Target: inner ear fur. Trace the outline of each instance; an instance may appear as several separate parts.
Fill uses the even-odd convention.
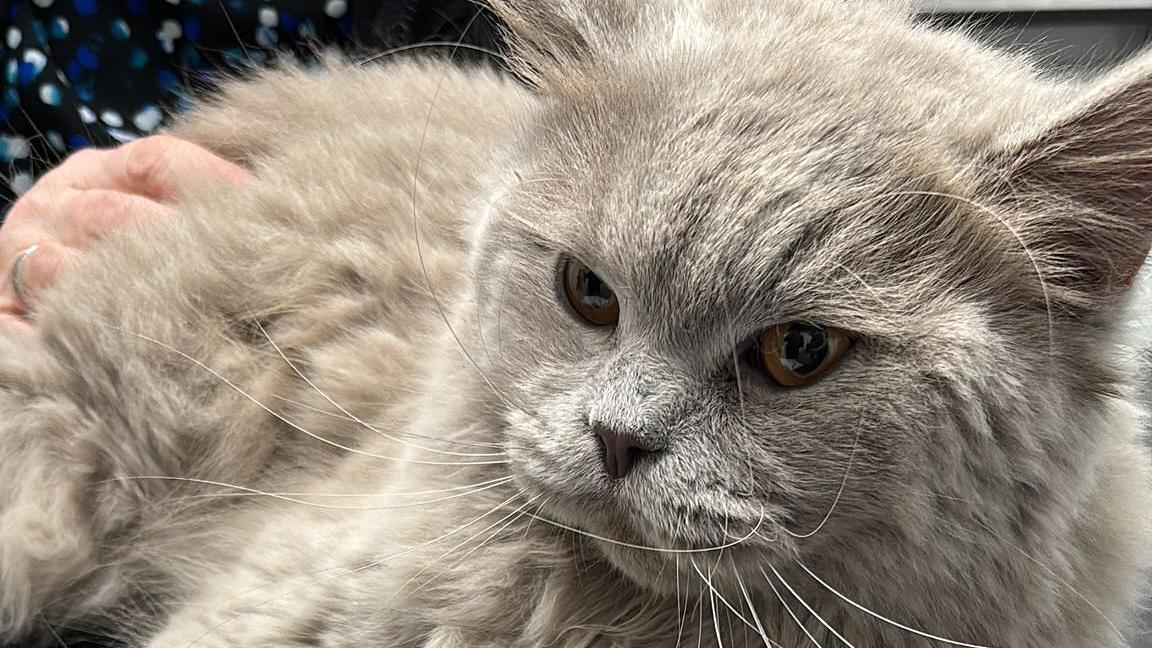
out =
[[[645,19],[669,5],[672,0],[488,0],[488,4],[505,25],[506,37],[511,49],[511,65],[517,74],[538,88],[546,88],[550,79],[561,78],[591,65],[611,51],[627,46]]]
[[[1152,239],[1152,54],[1146,54],[1086,89],[1084,102],[1037,137],[1027,141],[1009,154],[1008,201],[1013,206],[1022,237],[1046,263],[1051,280],[1063,287],[1100,296],[1123,291],[1143,262]]]

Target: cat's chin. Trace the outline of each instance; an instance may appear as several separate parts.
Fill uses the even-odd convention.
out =
[[[714,574],[717,583],[730,580],[733,568],[748,574],[755,572],[755,566],[787,560],[794,549],[790,542],[782,541],[776,524],[768,514],[751,521],[739,531],[723,531],[722,521],[704,526],[717,528],[716,534],[696,534],[691,538],[673,538],[652,529],[640,529],[633,515],[629,515],[627,504],[603,493],[576,493],[543,479],[522,474],[517,477],[518,486],[535,498],[546,503],[537,514],[543,523],[566,530],[584,539],[585,546],[596,549],[608,563],[625,578],[645,590],[672,595],[687,582],[698,582],[697,569]],[[722,575],[714,568],[720,556],[727,567]]]
[[[738,592],[741,584],[751,590],[761,589],[755,584],[763,582],[760,570],[770,564],[784,564],[788,562],[773,550],[762,547],[742,546],[730,547],[722,551],[676,554],[632,548],[598,541],[596,545],[608,562],[625,578],[642,589],[669,596],[683,595],[686,587],[702,587],[704,582],[709,582],[719,591]]]

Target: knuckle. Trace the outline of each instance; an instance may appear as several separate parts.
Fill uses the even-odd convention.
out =
[[[60,270],[62,259],[62,250],[51,244],[45,244],[40,247],[35,254],[29,256],[23,269],[22,276],[24,284],[30,295],[34,295],[52,286],[55,282]]]
[[[38,187],[61,185],[66,185],[78,167],[98,164],[109,154],[105,151],[92,148],[85,148],[71,153],[65,159],[42,177],[34,186],[33,191]]]
[[[103,222],[115,217],[126,209],[123,199],[115,192],[105,191],[85,191],[75,194],[69,201],[66,208],[66,217],[74,222]]]
[[[23,223],[29,221],[47,218],[51,212],[55,211],[58,207],[47,192],[33,189],[27,193],[14,203],[7,217],[8,221],[14,223]]]
[[[124,162],[124,168],[127,180],[131,183],[143,186],[149,186],[155,184],[162,175],[166,161],[166,156],[172,145],[172,138],[168,136],[151,136],[124,145],[122,152],[125,157]]]

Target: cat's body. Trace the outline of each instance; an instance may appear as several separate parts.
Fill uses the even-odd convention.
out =
[[[35,339],[0,332],[0,638],[50,637],[49,627],[95,628],[146,646],[410,646],[419,648],[757,646],[838,645],[837,633],[860,648],[931,645],[930,640],[855,609],[815,580],[914,630],[982,646],[1117,647],[1147,561],[1148,475],[1130,369],[1118,331],[1123,286],[1152,230],[1129,211],[1152,155],[1112,133],[1135,120],[1093,108],[1111,94],[1146,88],[1152,65],[1137,61],[1098,89],[1041,79],[1023,62],[994,55],[960,38],[911,27],[891,9],[818,2],[735,2],[502,6],[540,95],[494,73],[429,63],[272,74],[191,115],[176,133],[252,166],[256,179],[235,193],[208,187],[172,222],[115,235],[42,302]],[[769,384],[736,356],[747,332],[795,317],[847,328],[859,336],[842,365],[820,382],[791,391]],[[621,324],[609,334],[574,321],[556,294],[557,255],[593,263],[621,295]],[[589,422],[610,418],[655,439],[652,453],[620,480],[605,475]]]

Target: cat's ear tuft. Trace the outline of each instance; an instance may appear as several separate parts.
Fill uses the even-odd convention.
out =
[[[1145,55],[1114,71],[1092,87],[1050,127],[1011,152],[1008,185],[1026,237],[1053,261],[1051,271],[1058,282],[1079,292],[1103,296],[1124,291],[1145,260],[1152,238],[1152,55]]]
[[[489,5],[504,24],[512,53],[510,64],[519,75],[538,87],[545,86],[550,76],[574,73],[592,64],[605,53],[624,46],[632,38],[645,10],[651,9],[647,0],[488,0]]]

